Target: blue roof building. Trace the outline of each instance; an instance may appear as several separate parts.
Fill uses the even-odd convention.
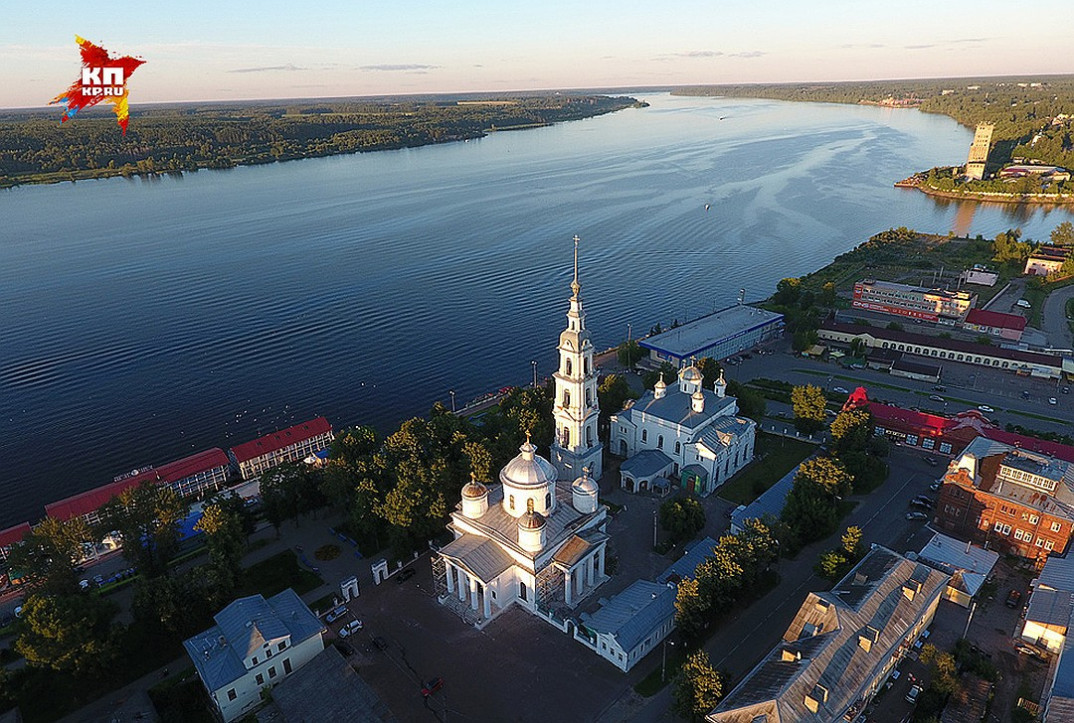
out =
[[[762,519],[767,516],[779,518],[787,498],[793,486],[795,476],[799,468],[797,466],[747,506],[741,505],[732,512],[730,530],[733,535],[743,531],[746,519]]]
[[[670,633],[674,624],[676,591],[675,587],[642,580],[638,580],[603,604],[597,611],[591,614],[582,613],[581,623],[595,638],[595,647],[598,653],[625,672],[629,670]]]
[[[727,358],[782,335],[784,315],[745,305],[736,305],[712,313],[654,336],[639,340],[639,347],[649,350],[652,361],[658,364],[666,361],[677,367],[681,366],[693,357]]]

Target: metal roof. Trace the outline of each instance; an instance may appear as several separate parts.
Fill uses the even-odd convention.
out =
[[[647,391],[630,408],[631,414],[642,413],[678,425],[693,429],[700,427],[713,418],[725,414],[729,406],[737,403],[734,397],[725,396],[721,398],[714,391],[703,389],[704,403],[703,411],[699,413],[692,410],[691,395],[681,391],[676,387],[670,387],[663,398],[655,399],[652,391]]]
[[[1036,587],[1074,593],[1074,555],[1068,555],[1063,557],[1049,556],[1035,583]]]
[[[325,721],[346,721],[350,720],[390,722],[397,720],[384,702],[347,662],[334,646],[329,646],[278,684],[272,691],[272,699],[281,712],[284,723],[319,723]]]
[[[1027,622],[1033,622],[1043,625],[1050,625],[1064,627],[1068,625],[1074,606],[1071,593],[1062,591],[1038,589],[1032,592],[1025,618]]]
[[[630,651],[661,626],[669,619],[674,617],[676,592],[673,587],[639,579],[623,591],[609,600],[591,615],[583,614],[581,620],[585,626],[599,633],[612,635],[623,651]]]
[[[490,583],[514,564],[514,560],[497,544],[488,538],[470,534],[465,534],[440,549],[440,555],[451,559],[464,567],[484,583]]]
[[[620,467],[621,473],[627,474],[635,478],[643,478],[658,474],[673,464],[673,460],[660,450],[642,450],[622,463]]]
[[[681,358],[689,357],[719,343],[771,324],[782,321],[784,315],[746,305],[736,305],[718,311],[651,337],[639,340],[639,346]]]
[[[697,567],[705,558],[712,554],[713,548],[717,545],[717,541],[710,537],[706,537],[687,548],[683,556],[674,562],[657,577],[657,581],[661,583],[674,582],[688,577],[693,578]]]
[[[945,572],[951,574],[958,570],[968,571],[987,576],[999,557],[997,552],[966,543],[940,533],[935,533],[918,554],[920,558],[936,564]]]
[[[324,416],[306,422],[298,424],[286,429],[263,436],[251,441],[243,443],[231,448],[231,452],[239,464],[248,461],[332,431],[331,425]]]
[[[747,519],[761,519],[767,516],[779,517],[785,504],[786,499],[793,487],[795,477],[800,467],[796,466],[751,503],[747,506],[737,508],[732,512],[731,521],[732,529],[741,529]]]

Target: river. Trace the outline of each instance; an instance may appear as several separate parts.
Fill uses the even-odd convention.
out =
[[[44,503],[108,482],[121,472],[215,446],[226,447],[320,413],[341,426],[368,423],[386,431],[456,390],[460,403],[486,390],[529,381],[533,359],[542,375],[551,371],[569,294],[572,236],[581,236],[581,282],[596,346],[602,349],[657,323],[692,317],[732,303],[742,287],[751,301],[768,295],[779,278],[811,272],[881,229],[903,225],[925,231],[993,235],[1013,225],[1039,240],[1070,212],[938,202],[891,184],[921,168],[964,161],[973,134],[947,118],[907,110],[755,100],[644,96],[651,106],[540,129],[498,133],[470,142],[147,179],[113,179],[11,189],[0,198],[0,527],[40,517]]]

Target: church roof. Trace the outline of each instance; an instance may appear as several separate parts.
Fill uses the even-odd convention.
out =
[[[672,423],[690,428],[697,428],[712,418],[721,414],[737,401],[732,397],[719,397],[714,391],[702,390],[705,402],[703,411],[699,413],[693,411],[691,404],[691,395],[672,388],[662,399],[655,399],[652,391],[647,391],[631,408],[631,413],[640,412]]]
[[[515,457],[504,466],[500,473],[501,482],[517,487],[537,487],[549,484],[557,479],[557,473],[553,465],[547,460],[536,453],[536,447],[528,440],[520,448],[520,454]]]
[[[713,421],[705,430],[698,441],[711,451],[717,452],[723,447],[728,445],[724,442],[724,437],[740,437],[746,435],[753,423],[748,419],[736,417],[723,417]]]
[[[673,464],[673,460],[660,450],[642,450],[622,463],[620,467],[621,472],[636,478],[648,477],[659,473]]]
[[[560,548],[553,557],[554,561],[569,568],[573,566],[609,537],[604,533],[596,532],[593,534],[575,535],[570,538],[567,543]]]
[[[464,533],[461,537],[441,548],[440,554],[458,563],[483,582],[489,583],[513,565],[514,561],[500,546],[490,539]]]
[[[644,580],[638,580],[623,591],[609,600],[591,615],[583,614],[582,621],[585,626],[599,633],[612,635],[623,651],[631,651],[643,640],[675,614],[675,588]]]

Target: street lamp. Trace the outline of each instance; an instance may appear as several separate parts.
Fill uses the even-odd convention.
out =
[[[661,680],[663,683],[666,679],[666,651],[669,644],[675,647],[675,642],[665,639],[663,646],[662,665]]]
[[[537,387],[537,364],[536,360],[532,360],[531,363],[533,375],[533,388],[536,389]]]
[[[451,399],[451,408],[453,415],[456,411],[456,392],[452,388],[449,392]]]

